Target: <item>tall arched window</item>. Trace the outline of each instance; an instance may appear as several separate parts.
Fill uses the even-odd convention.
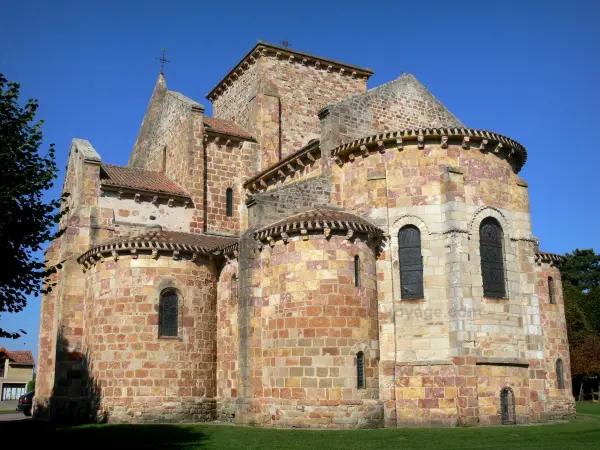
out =
[[[496,219],[489,217],[481,221],[480,230],[480,248],[481,266],[483,282],[484,297],[501,298],[506,297],[505,275],[503,245],[503,232],[501,227]]]
[[[365,360],[364,353],[360,350],[357,354],[357,388],[360,389],[364,389],[366,388],[365,381],[364,364]]]
[[[233,192],[232,188],[227,188],[226,193],[226,214],[229,218],[233,216]]]
[[[421,249],[421,238],[420,231],[416,226],[409,225],[400,229],[398,237],[399,247],[400,278],[401,292],[401,299],[419,299],[424,297],[423,278],[423,263]]]
[[[159,314],[159,336],[164,337],[178,337],[179,313],[179,298],[177,294],[174,290],[169,289],[162,292],[160,297]]]
[[[508,387],[506,387],[501,390],[501,416],[502,424],[507,425],[516,424],[516,417],[515,404],[514,393],[512,389]]]
[[[355,255],[354,260],[354,283],[355,287],[359,287],[360,285],[360,259],[359,255]]]
[[[548,277],[548,286],[549,300],[550,304],[555,304],[556,302],[554,291],[554,286],[553,279],[552,277]]]
[[[563,364],[562,359],[557,359],[556,364],[557,389],[564,389],[564,379]]]

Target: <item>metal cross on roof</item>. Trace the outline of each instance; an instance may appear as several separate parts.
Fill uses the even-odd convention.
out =
[[[161,73],[164,73],[164,63],[166,62],[170,63],[171,61],[166,59],[165,57],[166,47],[163,47],[162,50],[162,54],[161,58],[156,57],[157,60],[161,61]]]
[[[279,42],[286,48],[290,47],[292,45],[285,39]]]

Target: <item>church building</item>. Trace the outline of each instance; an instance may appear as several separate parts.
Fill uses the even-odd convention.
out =
[[[168,87],[163,72],[159,76],[126,167],[111,164],[85,139],[72,139],[63,191],[69,193],[68,211],[59,225],[66,231],[46,250],[47,265],[63,264],[54,276],[57,285],[42,300],[34,416],[137,423],[217,421],[268,427],[357,428],[519,424],[564,420],[574,414],[567,335],[558,255],[541,251],[532,230],[527,182],[518,176],[528,157],[524,145],[493,131],[468,128],[409,73],[367,90],[373,70],[259,41],[208,94],[214,116],[207,116],[203,105]]]

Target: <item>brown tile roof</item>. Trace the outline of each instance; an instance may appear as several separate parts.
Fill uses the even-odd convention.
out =
[[[0,353],[4,353],[7,357],[15,362],[15,364],[22,365],[35,365],[35,364],[32,352],[29,350],[6,350],[4,347],[0,348]]]
[[[541,262],[552,263],[559,263],[559,264],[565,261],[567,259],[562,255],[556,254],[540,251],[536,253],[536,260]]]
[[[382,235],[382,230],[360,216],[351,213],[346,211],[328,206],[320,207],[296,214],[275,222],[255,232],[253,237],[260,239],[279,234],[283,232],[297,232],[303,228],[308,231],[315,230],[322,230],[326,228],[333,230],[350,230],[350,229],[375,235]]]
[[[238,238],[233,238],[209,235],[151,229],[151,230],[135,235],[129,236],[120,236],[104,244],[98,245],[92,248],[78,258],[79,263],[91,256],[101,253],[116,251],[130,251],[131,249],[146,250],[160,250],[171,251],[176,250],[191,253],[207,254],[237,242]]]
[[[236,124],[232,122],[220,119],[209,117],[204,117],[204,123],[207,128],[207,131],[212,131],[221,134],[233,136],[251,140],[255,140],[255,138],[247,131],[240,127]]]
[[[102,186],[110,186],[127,188],[144,191],[169,194],[185,197],[189,197],[188,193],[162,173],[143,169],[126,167],[107,164],[102,164],[101,179]]]

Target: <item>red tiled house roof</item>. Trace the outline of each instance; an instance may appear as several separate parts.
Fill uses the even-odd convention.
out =
[[[137,190],[169,194],[189,198],[189,194],[178,185],[162,173],[148,170],[106,164],[102,164],[101,177],[101,182],[102,186],[107,186],[127,188]]]
[[[0,348],[0,353],[4,353],[10,360],[14,361],[15,364],[20,365],[29,365],[33,366],[35,364],[32,352],[29,350],[6,350],[4,347]]]

